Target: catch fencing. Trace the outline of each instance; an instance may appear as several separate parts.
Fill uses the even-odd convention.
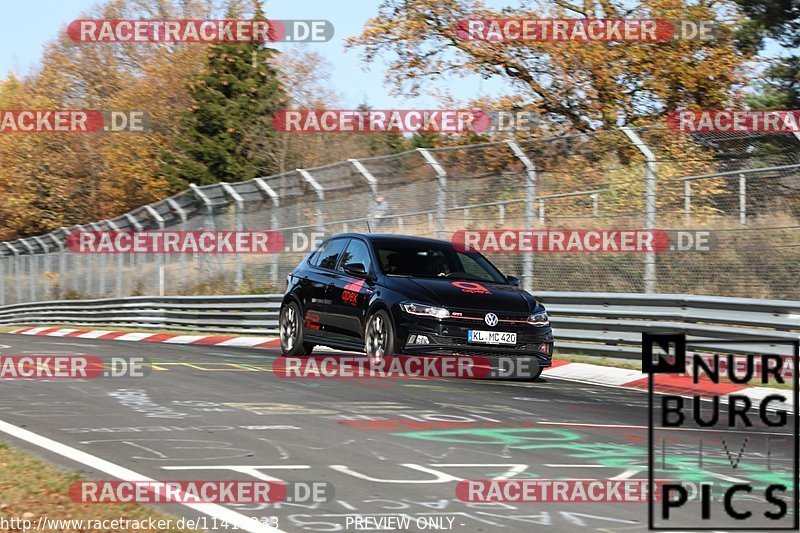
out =
[[[319,236],[351,231],[407,234],[447,239],[461,229],[650,229],[704,231],[711,235],[708,250],[690,246],[661,253],[496,253],[486,254],[506,273],[521,278],[524,288],[535,291],[648,293],[685,293],[759,298],[800,299],[797,277],[800,248],[800,137],[790,134],[685,134],[661,128],[639,128],[595,133],[418,150],[386,156],[347,161],[239,182],[196,187],[112,219],[59,230],[46,235],[0,243],[0,305],[48,300],[120,297],[141,295],[262,294],[282,292],[287,276]],[[270,230],[283,232],[292,250],[269,255],[205,254],[78,254],[66,248],[66,235],[75,230],[159,230]]]

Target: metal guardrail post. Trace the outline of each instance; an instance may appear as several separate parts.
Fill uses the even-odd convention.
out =
[[[186,254],[179,254],[179,278],[177,284],[179,292],[183,289],[186,275]],[[168,198],[166,201],[169,206],[176,212],[181,220],[182,225],[186,223],[188,219],[186,211],[172,198]]]
[[[165,266],[164,264],[165,254],[161,253],[157,255],[157,260],[158,284],[159,296],[165,296]],[[165,220],[150,204],[143,207],[155,221],[160,231],[165,230]],[[162,243],[163,245],[163,238]]]
[[[533,230],[535,223],[535,212],[536,180],[537,178],[535,165],[515,141],[511,140],[506,141],[513,153],[520,161],[525,168],[526,177],[525,192],[525,230]],[[523,259],[522,286],[524,290],[529,292],[533,290],[533,253],[525,253]]]
[[[378,183],[376,179],[363,164],[362,162],[356,159],[347,159],[365,179],[367,182],[370,189],[370,198],[367,217],[369,222],[369,230],[374,232],[375,226],[375,214],[377,207],[377,187]]]
[[[656,189],[657,181],[656,164],[657,160],[655,155],[645,143],[641,139],[635,131],[627,127],[623,127],[621,130],[644,156],[646,161],[645,188],[645,229],[651,231],[655,229],[656,221]],[[656,278],[656,260],[654,251],[649,251],[644,254],[644,292],[649,294],[655,292]]]
[[[235,207],[236,231],[240,232],[245,230],[244,223],[244,198],[228,183],[224,182],[220,184],[224,192],[230,196],[233,199]],[[244,280],[243,275],[243,265],[242,256],[238,251],[235,255],[235,283],[238,288],[242,286]]]
[[[312,175],[306,169],[297,169],[297,171],[302,176],[305,181],[311,185],[317,195],[316,214],[316,227],[319,232],[324,232],[324,189]]]
[[[269,197],[272,203],[272,207],[270,210],[270,230],[276,231],[279,225],[278,214],[278,210],[280,207],[280,198],[278,194],[273,188],[269,186],[263,178],[255,178],[254,181],[259,188]],[[271,269],[270,278],[273,285],[277,285],[278,267],[278,255],[274,252],[271,256]]]
[[[19,239],[18,242],[26,249],[28,257],[29,292],[30,296],[30,301],[36,301],[36,278],[34,270],[35,268],[33,259],[35,255],[35,252],[32,246],[28,243],[26,239]]]
[[[446,214],[447,192],[447,173],[440,163],[435,159],[427,149],[419,148],[418,151],[429,165],[433,169],[437,176],[438,187],[436,203],[437,221],[437,228],[436,230],[437,238],[441,239],[445,239],[445,224]]]

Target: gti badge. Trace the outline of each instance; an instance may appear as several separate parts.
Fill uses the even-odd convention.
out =
[[[497,325],[499,320],[498,319],[497,315],[493,313],[487,313],[485,316],[485,322],[488,326],[493,327]]]

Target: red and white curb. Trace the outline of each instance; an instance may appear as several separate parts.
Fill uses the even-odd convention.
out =
[[[255,336],[188,335],[138,332],[133,333],[107,330],[87,330],[52,327],[34,327],[12,330],[12,334],[122,341],[149,342],[226,347],[267,348],[278,348],[280,344],[278,337]],[[724,403],[729,394],[745,395],[754,401],[754,406],[769,394],[780,394],[787,398],[786,404],[774,404],[778,407],[791,410],[793,401],[790,390],[765,387],[749,387],[727,382],[716,384],[704,378],[696,385],[690,375],[662,375],[658,377],[654,388],[656,392],[684,395],[700,394],[705,395],[719,395]],[[599,385],[642,390],[648,390],[648,375],[637,370],[555,360],[553,366],[544,370],[544,376]]]
[[[755,387],[736,384],[729,382],[714,383],[706,378],[700,378],[696,384],[691,376],[683,374],[659,374],[654,385],[654,392],[676,394],[684,396],[699,395],[706,396],[713,395],[720,396],[721,402],[727,403],[727,397],[731,394],[749,397],[756,406],[767,396],[777,394],[786,398],[787,402],[773,403],[775,407],[793,411],[792,390],[767,387]],[[649,375],[638,370],[554,360],[554,366],[544,371],[543,375],[556,378],[560,378],[593,384],[647,391]]]
[[[57,337],[126,341],[149,342],[229,347],[266,348],[280,347],[280,343],[278,337],[264,336],[245,336],[193,335],[135,332],[125,332],[105,330],[87,330],[64,328],[41,327],[19,329],[9,332],[13,334],[32,335],[39,335]]]

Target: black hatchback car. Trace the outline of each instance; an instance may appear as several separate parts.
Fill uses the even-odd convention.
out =
[[[279,323],[281,347],[286,356],[310,355],[316,344],[349,351],[364,351],[371,359],[391,355],[431,354],[535,357],[540,369],[551,365],[553,338],[548,316],[543,306],[530,294],[520,289],[517,278],[504,275],[480,253],[460,251],[449,242],[408,236],[348,233],[329,238],[303,260],[288,277],[286,293],[281,306]]]

